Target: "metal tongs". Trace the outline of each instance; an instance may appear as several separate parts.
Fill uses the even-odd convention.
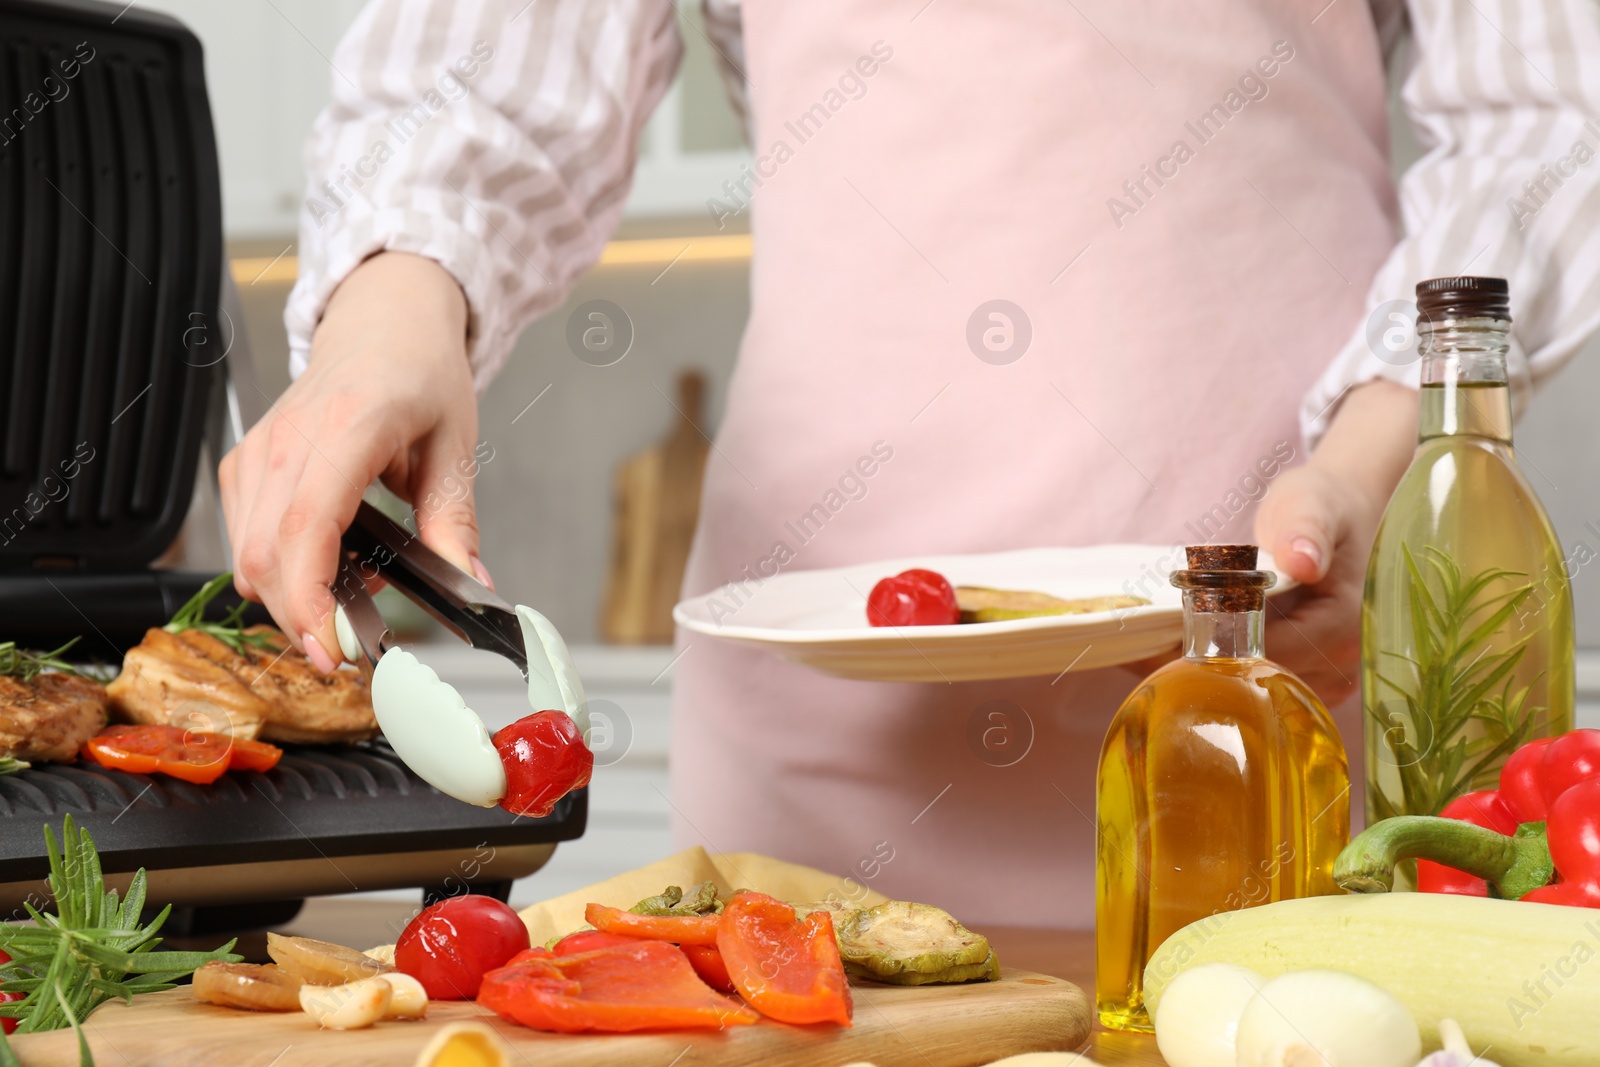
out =
[[[343,550],[333,592],[361,652],[358,665],[370,684],[373,668],[392,644],[390,632],[365,584],[377,576],[390,583],[472,647],[496,653],[516,664],[526,680],[529,671],[527,651],[520,621],[512,606],[484,585],[424,545],[418,536],[363,500],[342,540]]]

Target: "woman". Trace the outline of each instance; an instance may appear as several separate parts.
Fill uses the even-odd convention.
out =
[[[1466,272],[1507,276],[1516,302],[1514,372],[1520,387],[1560,366],[1596,323],[1598,167],[1545,167],[1600,142],[1596,90],[1577,70],[1600,59],[1600,15],[1587,0],[1459,4],[1438,0],[1227,0],[1206,5],[1038,0],[774,3],[710,3],[707,24],[747,107],[757,167],[743,185],[755,236],[751,315],[711,463],[685,593],[729,587],[732,616],[759,591],[762,560],[806,569],[894,557],[1057,544],[1250,540],[1251,532],[1307,590],[1269,629],[1267,648],[1336,703],[1354,690],[1360,577],[1376,521],[1415,444],[1415,363],[1375,342],[1417,279]],[[307,149],[315,206],[302,223],[302,275],[287,312],[298,380],[222,467],[241,593],[262,601],[324,670],[336,664],[329,592],[339,535],[373,477],[424,503],[476,443],[473,389],[486,387],[523,323],[556,305],[598,254],[622,211],[637,133],[678,61],[677,20],[669,0],[373,0],[335,54],[334,96]],[[694,638],[676,669],[673,768],[677,836],[719,850],[760,849],[841,872],[893,895],[937,900],[972,922],[1082,925],[1092,914],[1093,773],[1104,725],[1137,678],[1122,668],[993,683],[893,685],[839,681],[724,643]],[[1403,99],[1431,150],[1397,188],[1390,180],[1384,64],[1409,16],[1414,53]],[[471,500],[442,495],[418,508],[426,543],[482,577]],[[399,122],[410,136],[377,166],[360,164]],[[450,71],[466,89],[456,102],[429,103]]]

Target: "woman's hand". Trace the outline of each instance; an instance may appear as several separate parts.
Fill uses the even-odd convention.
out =
[[[309,366],[219,466],[222,500],[235,562],[235,583],[241,595],[264,604],[288,636],[326,673],[340,662],[330,588],[336,573],[341,535],[352,520],[364,491],[377,478],[414,506],[422,541],[463,569],[488,579],[476,557],[478,537],[472,491],[477,429],[476,400],[465,350],[467,307],[455,278],[432,260],[403,253],[382,253],[364,262],[337,287],[314,334]]]
[[[1273,554],[1278,569],[1303,584],[1301,589],[1268,601],[1265,644],[1268,656],[1301,676],[1331,708],[1341,702],[1359,687],[1360,611],[1368,553],[1388,499],[1416,449],[1416,392],[1382,380],[1357,387],[1344,398],[1323,440],[1305,465],[1287,471],[1276,480],[1256,515],[1256,542]]]

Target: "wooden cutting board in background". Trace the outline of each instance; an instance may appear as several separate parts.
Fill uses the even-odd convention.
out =
[[[1063,979],[1007,970],[1000,981],[956,986],[899,987],[873,984],[853,985],[854,1025],[847,1029],[830,1026],[790,1026],[766,1020],[716,1033],[665,1032],[627,1035],[557,1035],[512,1025],[473,1003],[433,1003],[423,1021],[386,1022],[362,1031],[320,1031],[304,1013],[251,1013],[197,1003],[187,987],[135,997],[132,1006],[111,1001],[92,1015],[85,1029],[97,1064],[137,1067],[411,1067],[437,1031],[450,1022],[474,1020],[493,1027],[513,1048],[512,1064],[551,1067],[833,1067],[866,1060],[880,1067],[973,1067],[1027,1051],[1073,1051],[1090,1036],[1090,1005],[1079,987]],[[56,1067],[77,1062],[76,1041],[69,1029],[11,1039],[23,1067]]]
[[[705,376],[692,369],[678,376],[673,426],[662,441],[624,460],[615,473],[611,555],[601,616],[601,633],[606,642],[623,644],[671,644],[674,634],[671,612],[679,593],[697,518],[703,474],[710,445],[703,434]]]

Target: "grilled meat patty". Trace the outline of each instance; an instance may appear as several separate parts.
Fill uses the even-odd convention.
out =
[[[63,762],[75,759],[83,742],[103,728],[107,718],[107,693],[105,687],[89,679],[64,673],[42,673],[27,681],[0,675],[0,755],[35,762],[50,761]]]
[[[273,627],[257,626],[244,632],[267,636],[271,647],[246,646],[242,654],[213,636],[193,629],[175,635],[159,628],[149,630],[141,643],[126,653],[121,673],[107,687],[114,716],[130,722],[216,729],[224,727],[216,718],[225,717],[236,736],[297,743],[332,743],[370,738],[378,732],[368,689],[360,674],[346,669],[324,676]]]

